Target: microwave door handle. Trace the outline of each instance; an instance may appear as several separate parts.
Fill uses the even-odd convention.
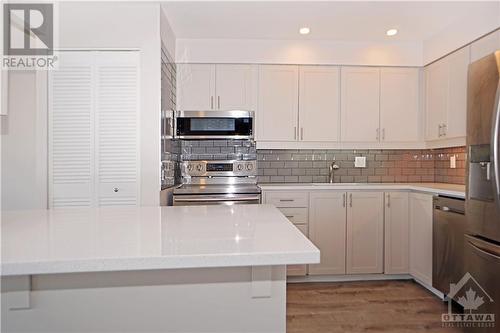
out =
[[[499,144],[500,120],[500,79],[499,81],[495,101],[495,109],[493,113],[494,115],[491,144],[492,149],[494,180],[495,193],[497,202],[500,204],[500,167],[499,148],[500,142]]]

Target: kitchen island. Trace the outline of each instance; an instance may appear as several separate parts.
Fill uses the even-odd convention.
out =
[[[113,208],[2,212],[2,331],[121,332],[284,332],[286,308],[286,265],[313,263],[319,263],[319,250],[296,229],[277,209],[270,205]]]

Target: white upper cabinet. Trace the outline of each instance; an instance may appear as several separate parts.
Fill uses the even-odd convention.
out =
[[[229,110],[233,109],[250,110],[254,110],[255,90],[254,86],[256,73],[255,67],[251,65],[241,65],[223,64],[219,65],[209,64],[178,64],[177,73],[177,110]]]
[[[451,54],[448,56],[449,76],[449,89],[447,117],[447,121],[444,133],[446,138],[465,137],[466,133],[467,103],[468,66],[470,63],[470,47],[464,47]]]
[[[425,75],[425,97],[426,120],[426,140],[433,140],[440,139],[443,135],[444,131],[443,127],[446,123],[447,118],[448,98],[448,65],[446,59],[442,59],[426,67],[424,71]]]
[[[425,68],[426,84],[426,140],[432,140],[445,139],[461,137],[465,137],[466,133],[466,107],[467,85],[467,73],[470,60],[469,53],[471,49],[467,46],[430,65]]]
[[[177,73],[177,109],[182,111],[189,110],[215,110],[215,66],[210,64],[178,64]]]
[[[259,77],[258,110],[256,116],[258,125],[257,130],[258,140],[267,141],[292,141],[297,140],[298,136],[298,66],[290,65],[261,65],[259,68]]]
[[[338,67],[330,66],[300,66],[299,83],[300,81],[299,98],[299,108],[300,140],[305,141],[339,141],[340,135],[340,71]]]
[[[384,200],[383,193],[379,192],[360,192],[348,192],[347,227],[347,241],[346,270],[347,274],[383,273],[384,253]]]
[[[382,68],[380,75],[380,124],[381,129],[380,138],[381,142],[411,142],[418,141],[420,137],[419,134],[419,70],[416,68]]]
[[[345,142],[379,142],[379,113],[380,91],[380,70],[377,68],[363,67],[343,67],[341,78],[341,140]]]
[[[471,62],[478,60],[483,57],[500,49],[500,30],[496,30],[496,31],[487,35],[471,44]]]
[[[254,89],[253,85],[255,80],[253,78],[256,71],[254,67],[250,65],[239,65],[224,64],[220,65],[216,65],[216,90],[215,88],[216,97],[214,102],[217,110],[232,110],[237,109],[253,111],[255,109],[254,100]]]

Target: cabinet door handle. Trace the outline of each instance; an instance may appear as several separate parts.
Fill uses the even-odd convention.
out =
[[[382,140],[385,141],[385,129],[386,128],[382,129]]]
[[[303,127],[301,127],[300,132],[300,134],[301,138],[299,139],[303,140]]]
[[[391,199],[390,194],[387,194],[387,206],[389,209],[391,205],[390,201]]]
[[[380,137],[380,128],[377,128],[376,131],[376,140],[379,141]]]
[[[210,97],[210,101],[211,109],[215,108],[214,107],[214,97],[212,96]]]
[[[220,96],[217,96],[217,106],[218,104],[217,108],[220,109]]]
[[[294,127],[294,140],[298,139],[297,138],[297,127]]]
[[[446,136],[447,134],[447,126],[446,124],[442,124],[443,136]]]
[[[353,205],[352,193],[349,194],[349,199],[350,201],[349,206],[352,207]]]
[[[343,193],[343,207],[346,207],[346,195],[347,194]]]

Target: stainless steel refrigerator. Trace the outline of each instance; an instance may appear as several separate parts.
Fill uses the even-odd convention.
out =
[[[471,274],[488,295],[483,298],[484,304],[477,310],[482,313],[494,313],[496,317],[496,328],[491,329],[475,329],[471,331],[490,332],[499,332],[500,328],[500,168],[499,150],[500,142],[499,136],[500,115],[500,50],[483,58],[469,65],[468,82],[467,111],[467,146],[468,158],[466,188],[466,214],[465,255],[465,270]]]

